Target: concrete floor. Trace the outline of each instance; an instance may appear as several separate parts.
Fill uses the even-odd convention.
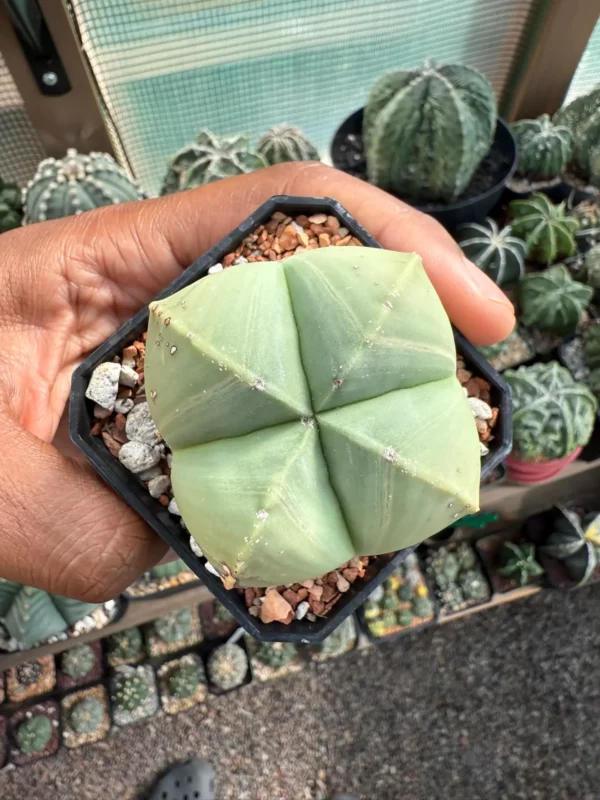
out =
[[[220,800],[321,800],[332,790],[355,792],[361,800],[598,800],[600,796],[600,585],[567,594],[548,592],[401,639],[321,665],[311,666],[300,674],[263,685],[254,684],[228,697],[214,698],[205,716],[198,710],[117,731],[106,742],[71,752],[63,748],[57,757],[26,768],[0,773],[1,800],[92,800],[131,800],[143,797],[156,773],[173,761],[195,754],[213,761],[217,769]]]

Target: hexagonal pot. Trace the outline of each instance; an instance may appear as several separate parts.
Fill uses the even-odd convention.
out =
[[[199,559],[191,549],[188,534],[160,502],[150,496],[144,484],[113,457],[100,439],[90,433],[94,423],[93,404],[84,397],[92,371],[101,363],[110,360],[148,329],[148,310],[146,306],[127,322],[79,366],[73,375],[70,402],[70,434],[74,443],[84,454],[98,473],[173,549],[200,578],[250,635],[262,641],[318,642],[329,636],[338,625],[364,602],[368,596],[415,547],[410,547],[391,555],[381,556],[370,564],[366,577],[352,586],[326,617],[313,622],[295,620],[289,625],[278,623],[265,624],[249,614],[242,597],[234,590],[226,590],[220,579],[205,568],[205,559]],[[210,267],[219,262],[260,225],[266,223],[277,210],[289,215],[324,213],[335,216],[364,246],[381,247],[336,200],[325,198],[275,196],[268,200],[228,235],[210,249],[160,293],[159,298],[167,297],[206,275]],[[510,393],[507,385],[476,349],[459,334],[455,333],[457,347],[469,368],[491,384],[492,405],[501,408],[490,453],[482,460],[482,478],[491,472],[510,450],[512,441]]]

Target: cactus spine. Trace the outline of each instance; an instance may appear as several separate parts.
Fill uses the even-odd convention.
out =
[[[594,292],[592,288],[573,279],[568,269],[562,263],[541,272],[531,273],[525,276],[518,285],[518,300],[521,313],[521,321],[526,325],[561,336],[574,332],[580,323],[584,312],[591,301]]]
[[[507,226],[500,230],[496,222],[491,218],[487,218],[481,223],[470,223],[459,226],[456,232],[456,237],[459,244],[466,256],[499,285],[505,285],[516,282],[523,276],[525,267],[524,262],[525,254],[527,249],[524,241],[512,235],[511,227]]]
[[[554,124],[546,113],[535,119],[521,120],[510,126],[517,141],[518,149],[518,173],[532,181],[545,181],[554,179],[566,166],[571,156],[573,147],[573,140],[571,132],[567,126]]]

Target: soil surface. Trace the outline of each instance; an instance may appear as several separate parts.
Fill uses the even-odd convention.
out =
[[[171,718],[163,716],[112,733],[106,741],[69,752],[63,747],[57,756],[30,766],[0,773],[0,796],[5,800],[34,797],[38,800],[134,800],[143,799],[157,772],[177,760],[194,755],[211,760],[217,771],[219,800],[323,800],[331,790],[354,792],[362,800],[501,800],[564,800],[597,800],[600,781],[597,723],[600,707],[600,629],[597,612],[600,586],[593,586],[566,593],[549,591],[361,651],[321,664],[311,665],[297,675],[247,687],[224,697],[211,697],[207,719],[198,708]]]

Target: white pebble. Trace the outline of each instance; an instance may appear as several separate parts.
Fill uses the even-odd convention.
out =
[[[248,259],[243,256],[240,256],[234,260],[233,264],[236,265],[242,264],[244,263],[248,263]]]
[[[167,492],[171,484],[170,478],[166,475],[161,475],[152,479],[148,483],[148,490],[151,497],[156,498]]]
[[[213,274],[224,270],[223,266],[221,263],[217,263],[209,268],[208,270],[208,274]]]
[[[85,395],[89,399],[106,409],[113,411],[119,387],[119,377],[121,369],[120,363],[106,362],[95,368],[90,379]]]
[[[480,454],[482,457],[487,455],[489,453],[489,449],[484,443],[480,441],[479,445],[480,447]]]
[[[149,481],[162,475],[163,473],[160,466],[156,465],[137,474],[139,478],[144,481]]]
[[[218,571],[213,566],[210,562],[207,561],[205,565],[206,569],[212,574],[218,577],[220,577],[220,575]]]
[[[491,419],[492,415],[492,410],[490,406],[482,400],[478,398],[471,397],[467,399],[473,415],[476,419],[487,420]]]
[[[175,498],[172,498],[168,506],[168,510],[171,514],[179,516],[181,516],[181,512],[179,510],[177,502],[176,502]]]
[[[197,542],[192,535],[190,538],[190,547],[192,551],[197,557],[202,558],[204,554],[202,550]]]
[[[308,601],[303,601],[298,604],[294,615],[296,620],[302,620],[306,615],[310,607]]]
[[[167,466],[170,468],[172,468],[172,453],[170,452],[169,451],[166,455]]]
[[[130,367],[121,365],[120,368],[119,383],[127,387],[133,387],[138,383],[139,377],[136,371]]]
[[[159,443],[159,437],[157,433],[157,428],[151,416],[149,406],[147,402],[143,402],[133,407],[128,414],[126,424],[126,432],[127,436],[130,440],[144,443],[150,445],[155,445]]]
[[[160,453],[155,449],[146,444],[135,441],[129,441],[121,447],[118,457],[121,463],[130,471],[137,474],[154,466],[160,461]]]
[[[133,368],[135,367],[135,359],[131,357],[127,358],[123,358],[121,363],[122,367]]]
[[[132,409],[134,405],[134,401],[130,398],[123,398],[116,400],[114,408],[117,413],[121,413],[125,415]]]
[[[348,229],[342,226],[338,230],[338,234],[341,238],[345,238],[348,234],[349,233]]]

